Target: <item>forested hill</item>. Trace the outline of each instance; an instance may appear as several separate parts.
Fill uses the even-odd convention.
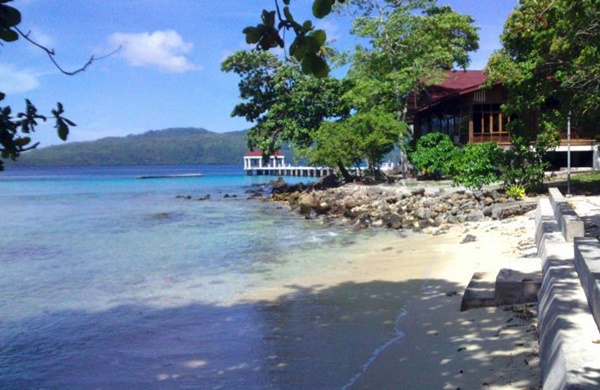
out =
[[[38,149],[23,154],[16,163],[10,165],[21,166],[96,166],[119,165],[191,165],[214,164],[243,164],[243,155],[247,151],[245,135],[246,131],[241,131],[226,133],[217,133],[199,128],[173,128],[162,130],[154,130],[138,135],[130,135],[123,137],[111,137],[88,142],[67,143]]]

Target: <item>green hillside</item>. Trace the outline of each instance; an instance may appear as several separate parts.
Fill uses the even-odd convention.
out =
[[[19,158],[18,162],[11,165],[32,167],[51,166],[100,166],[123,165],[185,165],[208,164],[243,164],[243,154],[247,151],[245,135],[245,131],[240,131],[228,133],[215,133],[201,128],[173,128],[169,129],[149,131],[139,135],[130,135],[123,137],[111,137],[88,142],[67,143],[43,148],[25,153]]]

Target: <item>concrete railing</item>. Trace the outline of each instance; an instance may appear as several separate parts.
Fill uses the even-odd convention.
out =
[[[584,224],[582,220],[576,213],[558,189],[559,188],[549,188],[549,198],[554,212],[554,216],[556,219],[563,236],[567,242],[573,242],[575,237],[584,237]]]
[[[597,325],[600,330],[600,241],[595,238],[585,238],[575,238],[575,267],[578,273],[581,284],[586,295],[591,312]]]
[[[543,279],[538,301],[538,325],[540,349],[540,363],[542,371],[544,390],[583,389],[600,389],[600,344],[596,344],[595,340],[600,340],[600,333],[592,315],[588,301],[575,266],[575,252],[573,240],[578,244],[581,259],[585,258],[587,254],[596,253],[588,248],[586,240],[575,237],[584,233],[583,223],[567,202],[558,189],[551,189],[549,199],[541,199],[538,204],[536,219],[536,243],[542,264]],[[590,291],[597,287],[596,276],[596,263],[582,261],[578,268],[584,269],[587,265],[590,272],[580,272],[588,275],[585,279]]]

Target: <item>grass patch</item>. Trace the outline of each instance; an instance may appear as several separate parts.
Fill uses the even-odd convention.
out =
[[[571,193],[575,195],[584,195],[588,196],[593,195],[600,195],[600,172],[587,172],[583,173],[575,173],[571,175]],[[554,187],[558,187],[563,193],[567,193],[567,178],[565,177],[548,185]]]

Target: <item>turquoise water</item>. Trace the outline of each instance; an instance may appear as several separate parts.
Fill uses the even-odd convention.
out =
[[[334,255],[351,246],[358,236],[347,229],[328,227],[301,218],[274,204],[246,199],[246,192],[265,185],[272,177],[247,177],[239,167],[149,167],[30,169],[8,170],[0,175],[0,219],[2,223],[0,259],[0,389],[54,389],[189,388],[193,389],[342,388],[369,356],[352,356],[352,346],[339,346],[341,354],[326,365],[307,366],[302,355],[310,344],[310,335],[302,335],[302,344],[292,318],[314,318],[315,304],[296,307],[287,314],[267,304],[240,303],[236,298],[245,292],[279,280],[310,273],[336,261]],[[198,178],[139,180],[136,175],[197,173],[206,175]],[[335,304],[322,302],[319,310],[339,310]],[[210,194],[209,201],[195,200]],[[319,346],[322,340],[311,340]]]

